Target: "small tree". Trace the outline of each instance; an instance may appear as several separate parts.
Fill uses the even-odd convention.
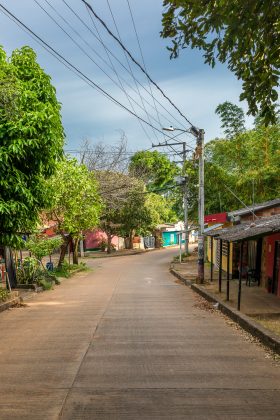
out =
[[[75,159],[63,160],[58,166],[56,173],[49,181],[49,191],[52,196],[52,206],[48,213],[49,220],[54,220],[57,224],[57,232],[63,237],[59,262],[59,267],[64,260],[68,245],[72,240],[74,244],[73,261],[74,265],[78,263],[78,247],[79,241],[83,236],[83,232],[93,229],[98,225],[101,208],[101,203],[96,180],[93,173],[89,172],[85,165],[80,165]]]
[[[25,246],[35,257],[41,264],[43,267],[42,258],[51,255],[54,251],[56,249],[60,247],[62,243],[62,242],[61,238],[48,238],[37,235],[38,236],[34,235],[29,238],[26,243]]]
[[[216,114],[218,114],[221,120],[221,127],[224,131],[226,138],[232,138],[237,135],[245,131],[245,117],[243,109],[227,101],[218,105],[215,111]]]

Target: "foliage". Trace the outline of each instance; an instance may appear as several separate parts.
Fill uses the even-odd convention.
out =
[[[225,136],[230,139],[240,133],[245,131],[245,120],[244,111],[238,106],[227,101],[218,105],[215,111],[215,113],[219,115],[221,120],[221,126],[224,130]]]
[[[99,198],[97,183],[93,174],[89,172],[85,165],[81,165],[74,159],[62,160],[57,166],[57,169],[54,175],[50,178],[49,183],[50,190],[52,197],[52,206],[48,213],[50,219],[56,221],[58,226],[57,231],[61,234],[67,233],[74,238],[81,238],[82,232],[88,229],[92,229],[98,224],[101,207],[100,196]]]
[[[266,127],[262,126],[255,129],[241,133],[234,137],[229,141],[226,139],[215,139],[205,145],[205,214],[209,214],[226,211],[231,211],[243,207],[242,200],[246,205],[250,205],[273,199],[280,196],[279,170],[280,164],[280,126],[272,126]],[[197,200],[198,170],[196,161],[191,161],[187,163],[187,171],[189,179],[189,212],[192,219],[197,219]]]
[[[7,300],[9,298],[10,294],[8,290],[6,289],[4,289],[0,287],[0,301],[3,302]]]
[[[214,67],[217,60],[223,63],[227,63],[228,68],[243,82],[243,91],[240,96],[241,100],[247,99],[249,109],[248,114],[255,115],[259,112],[266,125],[276,123],[276,117],[275,110],[278,97],[277,88],[279,84],[279,52],[280,36],[279,27],[280,3],[276,0],[253,0],[249,1],[237,0],[233,1],[215,0],[164,0],[163,4],[167,7],[163,15],[163,30],[161,34],[163,38],[172,37],[171,57],[177,57],[180,49],[189,47],[203,50],[205,62]]]
[[[179,169],[177,165],[169,160],[168,157],[162,154],[157,151],[139,151],[132,156],[131,161],[129,167],[129,171],[131,175],[135,177],[143,180],[146,185],[148,190],[152,191],[156,189],[164,186],[170,183],[174,183],[174,177],[179,174]]]
[[[145,205],[148,210],[150,215],[151,221],[149,228],[150,232],[154,230],[158,224],[169,222],[170,223],[177,221],[177,216],[173,208],[174,202],[171,198],[167,198],[158,194],[150,193],[146,195]]]
[[[32,235],[28,240],[25,245],[26,249],[27,249],[41,262],[43,257],[50,255],[54,252],[55,249],[59,248],[62,242],[61,238],[49,238]]]
[[[16,247],[20,246],[22,234],[32,231],[36,225],[39,211],[47,205],[48,197],[45,192],[45,179],[52,175],[55,169],[57,161],[61,158],[63,151],[64,134],[61,122],[60,105],[57,100],[55,90],[50,81],[50,77],[43,72],[36,60],[36,54],[31,48],[25,47],[12,53],[10,61],[0,46],[0,101],[2,105],[0,109],[0,235],[0,244]]]
[[[74,271],[86,271],[89,269],[88,268],[85,263],[82,262],[78,264],[69,264],[66,262],[62,262],[64,263],[60,266],[62,267],[55,268],[53,273],[54,273],[56,277],[60,277],[69,278]]]
[[[235,137],[229,141],[221,139],[217,139],[210,142],[206,145],[205,152],[207,162],[205,168],[206,213],[214,213],[220,211],[229,211],[242,207],[241,200],[247,205],[249,205],[273,199],[280,196],[279,172],[280,160],[280,126],[274,126],[266,127],[262,126],[253,130],[247,131]],[[238,195],[239,201],[234,195]]]
[[[40,261],[33,257],[26,257],[23,261],[23,263],[17,274],[19,284],[24,284],[29,285],[36,284],[43,287],[44,290],[51,288],[53,283],[58,284],[60,283],[57,278],[55,274],[44,269],[40,268]]]

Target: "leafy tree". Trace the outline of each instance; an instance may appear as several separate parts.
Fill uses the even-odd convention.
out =
[[[133,247],[133,239],[136,233],[139,234],[145,234],[151,229],[153,221],[151,212],[146,204],[146,194],[144,182],[134,179],[133,187],[128,193],[125,200],[124,204],[119,213],[120,217],[120,231],[123,236],[128,238],[129,242],[129,248],[132,249]]]
[[[99,185],[99,190],[103,205],[99,224],[100,228],[106,233],[108,246],[107,247],[107,252],[111,254],[112,246],[112,237],[120,233],[120,227],[122,223],[120,213],[127,199],[129,192],[133,190],[136,180],[128,175],[110,170],[96,170],[94,173]]]
[[[36,235],[32,235],[28,240],[25,245],[25,248],[29,250],[43,266],[42,260],[44,256],[45,257],[51,255],[55,249],[59,248],[62,242],[60,238],[49,238],[43,237]]]
[[[163,28],[161,36],[165,38],[172,37],[171,57],[177,57],[180,49],[189,47],[203,50],[205,62],[214,67],[217,60],[223,63],[227,63],[228,68],[243,82],[243,91],[240,96],[240,100],[247,100],[249,109],[248,113],[254,116],[259,112],[266,125],[276,123],[276,115],[275,110],[278,97],[277,88],[279,84],[279,52],[280,36],[279,27],[280,5],[279,0],[252,0],[248,1],[238,0],[233,1],[215,0],[164,0],[162,5],[166,6],[166,10],[163,14]]]
[[[168,157],[162,154],[157,151],[139,151],[132,156],[131,161],[129,167],[129,171],[131,175],[135,177],[143,180],[147,187],[147,189],[151,191],[157,188],[162,187],[170,183],[174,184],[174,177],[179,174],[179,169],[177,165],[169,160]]]
[[[58,165],[56,173],[48,181],[49,192],[52,197],[52,206],[48,213],[49,219],[57,222],[57,232],[62,236],[63,240],[59,262],[59,267],[63,263],[68,245],[73,239],[74,244],[73,263],[78,264],[78,247],[79,241],[83,236],[83,232],[94,228],[98,225],[101,208],[101,202],[98,190],[97,182],[93,173],[89,172],[85,165],[79,165],[75,159],[61,161]]]
[[[245,120],[244,111],[238,106],[227,101],[218,105],[215,111],[215,113],[219,115],[221,120],[221,126],[224,130],[225,136],[230,139],[240,133],[245,131]]]
[[[280,195],[279,173],[280,159],[280,126],[273,126],[267,127],[261,126],[254,130],[247,131],[235,137],[229,143],[227,140],[217,139],[210,142],[206,145],[206,161],[205,178],[207,183],[205,188],[208,202],[212,210],[219,210],[219,199],[217,191],[220,190],[224,204],[223,211],[233,210],[240,207],[240,203],[229,190],[229,187],[245,204],[252,204],[253,202],[260,202],[272,199]],[[254,201],[253,198],[253,189],[254,191]]]
[[[37,223],[39,211],[48,204],[48,197],[45,191],[45,180],[53,174],[57,163],[62,158],[64,137],[60,113],[60,105],[57,100],[55,89],[52,85],[50,78],[43,70],[36,61],[36,54],[29,46],[13,52],[9,60],[4,51],[0,46],[0,101],[1,105],[0,110],[0,244],[8,246],[18,247],[22,244],[21,237],[23,233],[32,232]]]

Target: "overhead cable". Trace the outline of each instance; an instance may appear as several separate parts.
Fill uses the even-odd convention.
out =
[[[88,2],[84,0],[81,0],[85,5],[102,25],[104,27],[111,37],[113,37],[115,40],[128,55],[132,61],[136,64],[147,77],[150,81],[161,93],[168,101],[179,113],[192,127],[193,125],[190,121],[180,110],[164,92],[159,86],[149,75],[143,67],[132,55],[118,38],[117,36],[113,34],[106,24],[99,16]]]
[[[96,39],[100,42],[98,38],[94,32],[91,29],[84,21],[74,9],[70,6],[66,0],[62,0],[63,2],[67,7],[76,17],[88,30]],[[171,113],[162,103],[155,98],[155,100],[173,119],[175,121],[180,125],[183,127],[185,126],[172,114]],[[125,71],[131,74],[129,70],[126,67],[110,49],[106,46],[105,46],[108,52],[109,52]],[[150,92],[149,91],[140,81],[135,78],[135,79],[140,86],[144,89],[149,96],[151,96]],[[147,103],[152,106],[152,105],[143,98],[143,100]],[[168,119],[168,118],[164,116],[164,118]],[[172,123],[169,119],[169,121],[172,125]]]
[[[107,98],[128,112],[132,115],[139,119],[146,124],[150,126],[160,133],[162,133],[162,131],[152,125],[141,117],[136,114],[116,99],[91,79],[87,76],[79,69],[63,56],[26,25],[11,12],[5,7],[0,3],[0,7],[3,13],[12,20],[18,25],[30,34],[31,34],[33,39],[34,39],[47,51],[66,67],[72,71],[79,77],[83,80],[90,86],[95,89]]]

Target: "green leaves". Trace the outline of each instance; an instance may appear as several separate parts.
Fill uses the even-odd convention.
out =
[[[60,114],[60,105],[56,99],[55,90],[50,81],[50,77],[44,73],[37,62],[35,53],[30,47],[23,47],[22,49],[14,51],[10,60],[8,60],[4,51],[0,47],[0,160],[0,202],[6,204],[1,206],[0,231],[0,244],[16,246],[21,242],[21,235],[33,231],[38,221],[38,215],[41,209],[47,205],[47,196],[45,188],[45,181],[54,171],[57,163],[63,155],[64,134]]]
[[[75,159],[67,160],[65,159],[58,164],[55,173],[48,182],[49,194],[52,198],[52,204],[48,211],[48,215],[51,220],[55,220],[58,224],[58,232],[69,234],[74,238],[81,237],[83,231],[96,227],[99,221],[99,217],[101,209],[101,201],[98,192],[98,187],[93,173],[89,172],[85,165],[79,165]]]
[[[249,108],[248,113],[254,116],[259,113],[264,121],[265,125],[276,124],[276,103],[278,99],[280,56],[279,52],[280,38],[279,24],[280,4],[278,0],[256,0],[248,1],[238,0],[234,1],[212,0],[164,0],[163,4],[167,7],[162,19],[163,29],[160,36],[172,39],[172,47],[167,48],[171,51],[171,57],[176,58],[179,54],[180,49],[189,47],[196,48],[204,51],[205,62],[213,67],[216,60],[227,64],[228,68],[243,82],[240,100],[246,100]]]

